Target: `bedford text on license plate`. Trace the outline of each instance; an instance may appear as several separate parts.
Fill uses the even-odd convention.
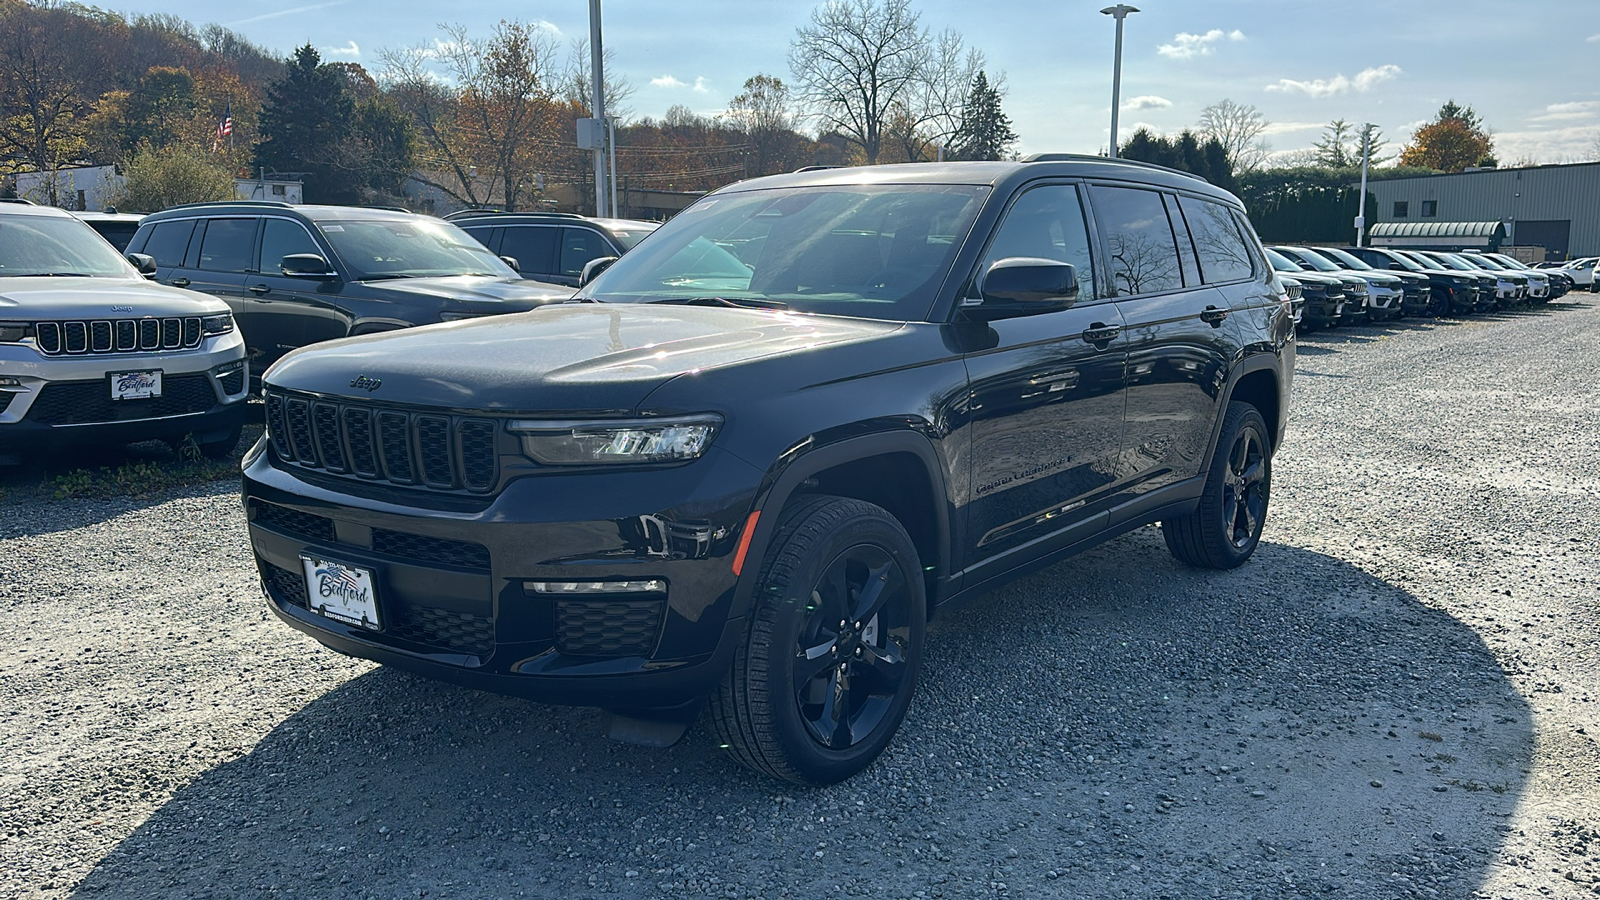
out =
[[[301,556],[311,610],[326,617],[373,630],[380,629],[373,574],[370,570],[347,564],[309,556]]]

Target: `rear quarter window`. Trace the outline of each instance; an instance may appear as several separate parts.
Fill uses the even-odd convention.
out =
[[[1209,284],[1224,283],[1248,279],[1253,276],[1252,255],[1231,211],[1221,204],[1185,196],[1178,199],[1191,234],[1204,281]]]

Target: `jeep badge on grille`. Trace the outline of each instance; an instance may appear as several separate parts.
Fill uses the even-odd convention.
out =
[[[374,391],[381,386],[381,379],[370,377],[362,374],[350,382],[350,387],[365,390],[369,392]]]

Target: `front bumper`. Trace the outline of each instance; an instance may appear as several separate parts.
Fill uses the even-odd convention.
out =
[[[209,338],[193,349],[150,353],[91,353],[45,356],[28,344],[0,345],[0,446],[4,450],[44,451],[56,448],[177,438],[190,433],[199,441],[218,440],[242,424],[249,379],[243,342],[237,331]],[[113,400],[110,382],[115,373],[161,371],[162,391],[159,397]]]
[[[276,462],[265,440],[246,456],[244,495],[251,541],[269,605],[280,619],[338,651],[468,686],[559,704],[635,709],[677,707],[706,695],[723,675],[743,629],[731,564],[763,473],[714,447],[701,459],[686,465],[637,471],[569,472],[518,478],[470,508],[420,490],[363,484],[346,490],[347,478],[308,473]],[[381,631],[322,617],[308,608],[302,554],[352,565],[371,571]],[[649,582],[666,582],[660,594],[577,597],[535,591],[531,583]]]

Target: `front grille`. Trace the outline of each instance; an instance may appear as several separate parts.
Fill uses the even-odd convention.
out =
[[[264,561],[260,565],[264,585],[272,600],[282,605],[292,605],[308,609],[308,597],[306,583],[302,573],[294,572]]]
[[[121,422],[205,412],[217,404],[218,399],[208,376],[203,373],[163,377],[162,396],[135,400],[111,400],[108,383],[103,380],[80,382],[58,382],[45,385],[26,416],[29,423],[53,426]]]
[[[372,551],[424,564],[435,563],[489,571],[490,567],[490,556],[487,548],[479,544],[374,528],[372,535]]]
[[[399,637],[437,648],[479,656],[488,656],[494,648],[494,629],[490,619],[467,613],[424,606],[390,609],[384,630]]]
[[[498,425],[494,420],[390,409],[357,402],[316,400],[298,395],[266,391],[266,428],[273,446],[282,460],[335,474],[443,491],[487,492],[495,486],[498,477],[496,443]]]
[[[201,317],[135,319],[34,322],[34,331],[39,351],[46,356],[170,351],[196,348],[204,338]]]
[[[555,603],[556,647],[560,653],[576,656],[603,657],[647,656],[654,650],[665,608],[665,598],[628,599],[614,598],[562,599]]]
[[[336,538],[333,519],[263,502],[253,502],[255,513],[252,521],[256,524],[307,540],[329,543],[335,542]]]

